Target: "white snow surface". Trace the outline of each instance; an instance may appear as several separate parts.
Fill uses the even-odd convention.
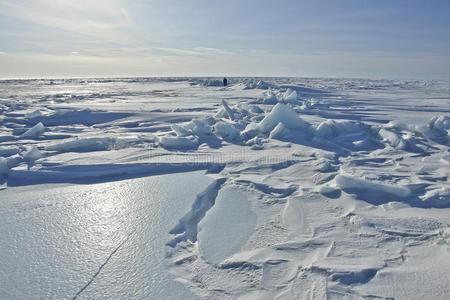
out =
[[[198,243],[200,252],[205,261],[212,263],[219,263],[239,250],[252,234],[256,223],[256,216],[252,210],[250,202],[247,200],[248,196],[244,192],[232,187],[223,187],[217,197],[214,206],[208,211],[203,219],[198,223]]]
[[[88,258],[80,251],[70,264],[55,257],[70,248],[55,248],[52,256],[45,251],[30,251],[24,259],[25,239],[13,237],[39,236],[38,247],[48,237],[56,241],[60,238],[76,244],[80,236],[88,240],[96,236],[96,219],[128,214],[122,203],[124,194],[114,186],[117,181],[145,207],[145,199],[129,185],[132,178],[201,170],[212,182],[194,197],[177,185],[177,197],[186,201],[182,212],[178,211],[160,246],[172,277],[200,299],[446,299],[450,293],[450,81],[285,78],[228,78],[229,86],[222,87],[222,78],[123,78],[104,79],[0,80],[0,226],[5,234],[0,237],[0,252],[8,255],[7,272],[1,267],[0,297],[11,299],[27,297],[16,287],[23,286],[36,298],[67,297],[102,298],[96,291],[126,291],[129,286],[135,295],[145,295],[152,283],[146,284],[131,275],[124,281],[103,280],[118,270],[135,275],[147,254],[135,252],[145,248],[130,248],[130,264],[120,251],[110,251],[120,236],[128,236],[118,221]],[[50,217],[58,215],[61,206],[69,217],[80,207],[96,204],[89,193],[95,193],[95,183],[107,184],[99,196],[114,200],[111,205],[98,207],[91,222],[93,227],[62,228]],[[81,183],[86,192],[77,192],[73,206],[46,199],[36,199],[49,183],[71,188],[54,190],[54,198],[65,197]],[[55,274],[65,269],[65,285],[49,276],[28,277],[27,270],[35,270],[35,262],[45,262],[44,274]],[[137,184],[150,195],[166,193],[157,184],[148,189],[142,184]],[[124,217],[128,221],[139,222],[139,229],[150,225],[148,218],[131,219]],[[29,218],[42,227],[27,226]],[[129,241],[145,244],[132,234]],[[189,190],[195,189],[196,180],[190,180]],[[136,212],[147,212],[136,206]]]

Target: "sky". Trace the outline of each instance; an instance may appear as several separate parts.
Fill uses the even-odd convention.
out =
[[[284,0],[273,1],[261,0],[132,0],[0,0],[0,78],[110,77],[133,76],[271,76],[334,77],[450,79],[450,0],[409,1],[327,0],[304,1]]]

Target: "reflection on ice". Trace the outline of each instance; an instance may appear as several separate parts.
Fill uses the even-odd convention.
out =
[[[142,298],[157,299],[189,299],[195,297],[180,284],[171,280],[166,268],[164,243],[169,239],[168,232],[190,207],[197,194],[207,187],[211,179],[197,172],[165,175],[87,185],[46,185],[9,188],[0,192],[0,297],[6,299],[67,299],[77,295],[81,298],[97,299],[101,298],[118,299]]]

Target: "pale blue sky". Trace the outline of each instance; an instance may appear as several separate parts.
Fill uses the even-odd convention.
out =
[[[0,0],[0,77],[143,76],[204,76],[216,75],[356,77],[387,78],[450,78],[450,0],[410,1],[337,1],[287,1],[243,0],[239,1],[185,0],[76,0]]]

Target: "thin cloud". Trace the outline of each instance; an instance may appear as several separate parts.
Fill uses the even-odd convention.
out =
[[[152,47],[153,50],[164,52],[167,54],[178,55],[188,55],[195,56],[202,55],[202,53],[198,51],[188,50],[175,48],[159,47]]]
[[[3,14],[20,21],[39,25],[81,35],[98,41],[122,44],[130,44],[136,42],[135,36],[129,33],[142,31],[132,20],[125,9],[121,6],[121,2],[116,0],[104,1],[58,1],[38,0],[31,4],[20,1],[7,1],[0,2],[0,8]]]
[[[233,55],[236,53],[228,50],[219,49],[215,48],[203,47],[196,47],[193,49],[203,54],[222,55]]]
[[[214,48],[204,47],[196,47],[191,50],[191,49],[170,48],[166,47],[152,47],[153,51],[154,50],[160,51],[166,54],[173,55],[177,55],[198,56],[207,56],[228,55],[233,55],[236,53],[231,51]]]

